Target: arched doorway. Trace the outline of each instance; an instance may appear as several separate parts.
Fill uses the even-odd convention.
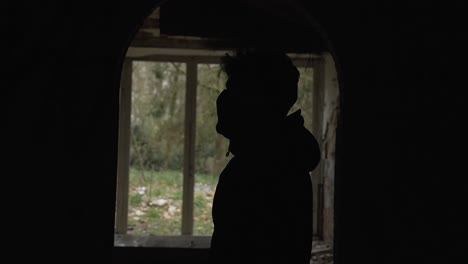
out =
[[[195,18],[191,13],[195,13],[193,2],[188,9],[186,1],[171,1],[157,8],[147,17],[129,45],[123,72],[121,98],[121,118],[119,156],[119,166],[116,229],[118,236],[115,244],[123,246],[134,243],[131,236],[126,235],[128,230],[129,216],[140,222],[144,215],[155,215],[164,216],[164,212],[154,213],[154,209],[149,212],[138,209],[129,211],[127,204],[138,204],[137,197],[132,201],[132,191],[144,195],[145,191],[153,188],[142,186],[131,186],[129,169],[131,156],[131,89],[135,63],[150,68],[149,64],[161,66],[165,63],[182,63],[185,71],[184,97],[185,112],[183,126],[177,131],[184,131],[183,143],[181,156],[184,161],[179,167],[180,182],[176,185],[181,188],[182,196],[178,205],[171,205],[166,196],[156,197],[146,197],[146,201],[139,201],[158,210],[164,208],[165,212],[173,212],[172,216],[180,217],[180,233],[155,233],[147,232],[146,235],[182,235],[191,236],[189,240],[182,241],[177,238],[171,242],[167,239],[156,238],[139,246],[155,246],[174,243],[180,247],[180,243],[191,246],[206,247],[206,240],[196,238],[194,230],[194,209],[196,186],[196,156],[195,152],[197,129],[195,116],[188,116],[197,111],[197,82],[200,65],[216,65],[224,52],[243,46],[274,46],[278,48],[286,48],[295,59],[298,66],[304,66],[304,77],[312,68],[313,74],[310,91],[310,129],[320,142],[322,150],[322,161],[319,168],[312,173],[314,185],[314,232],[317,241],[326,241],[325,245],[333,246],[333,208],[336,128],[338,124],[339,110],[339,94],[336,65],[321,35],[316,32],[312,38],[301,38],[299,33],[308,27],[298,27],[283,36],[274,34],[275,30],[263,22],[256,26],[270,29],[256,37],[252,31],[241,32],[249,23],[258,19],[246,20],[239,25],[231,24],[232,20],[222,20],[228,24],[221,32],[219,27],[201,27],[200,24],[188,27],[183,23]],[[272,9],[258,10],[268,6],[257,3],[250,7],[251,12],[258,12],[278,24],[285,21]],[[244,3],[223,15],[234,18],[236,8],[245,8],[249,5]],[[200,10],[209,7],[209,12],[216,11],[217,4],[199,6]],[[147,171],[148,167],[141,165],[139,171]],[[135,147],[134,156],[138,152]],[[181,4],[186,9],[180,9]],[[213,16],[212,21],[219,16]]]

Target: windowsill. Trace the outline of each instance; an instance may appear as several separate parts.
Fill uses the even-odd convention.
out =
[[[142,235],[114,234],[114,247],[133,247],[156,248],[177,248],[200,249],[209,249],[211,244],[211,236],[198,236],[184,235],[166,236],[146,235]],[[317,245],[324,243],[318,238],[314,236],[313,241],[314,249],[319,251],[323,248]],[[330,249],[327,245],[323,249],[328,250]],[[321,248],[320,250],[317,248]]]
[[[202,249],[206,249],[210,248],[211,240],[211,236],[192,236],[188,235],[172,236],[165,236],[145,235],[141,236],[135,235],[124,235],[114,234],[114,247],[137,247],[160,248],[185,248]]]

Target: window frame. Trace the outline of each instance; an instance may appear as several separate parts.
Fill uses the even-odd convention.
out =
[[[194,248],[208,248],[211,236],[193,236],[193,229],[195,161],[196,111],[197,106],[198,64],[220,64],[222,56],[218,54],[214,56],[202,55],[173,55],[161,54],[136,57],[127,56],[123,65],[121,79],[119,115],[119,131],[117,175],[115,242],[115,246],[171,247]],[[130,125],[132,86],[132,75],[133,69],[132,65],[134,61],[159,62],[173,62],[186,63],[186,75],[184,135],[183,188],[182,216],[181,235],[172,236],[148,235],[139,236],[127,234],[128,216],[129,173],[130,131]],[[313,106],[313,133],[318,140],[321,148],[322,130],[322,118],[320,114],[323,103],[324,78],[322,73],[324,64],[322,55],[295,55],[288,54],[296,67],[310,67],[314,69]],[[323,198],[314,199],[314,232],[321,239],[323,233],[321,212],[323,208],[319,205],[323,202]],[[320,166],[310,174],[314,180],[314,192],[320,193],[320,189],[323,184],[323,170]]]

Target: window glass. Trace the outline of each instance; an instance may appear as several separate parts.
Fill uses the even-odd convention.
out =
[[[143,235],[181,235],[181,222],[184,138],[185,80],[186,65],[182,63],[134,62],[132,80],[131,122],[130,157],[130,171],[128,225],[128,234]]]

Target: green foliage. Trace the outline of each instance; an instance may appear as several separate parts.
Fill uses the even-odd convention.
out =
[[[182,200],[183,198],[183,194],[182,190],[176,190],[172,196],[171,195],[172,199],[177,200]]]
[[[142,195],[138,194],[134,194],[130,195],[130,197],[129,202],[131,206],[136,206],[140,204],[142,200]]]
[[[131,131],[131,141],[130,164],[146,170],[181,170],[183,161],[183,148],[185,93],[185,64],[177,63],[134,62],[133,67]]]
[[[224,154],[228,151],[228,141],[216,132],[217,115],[216,108],[216,100],[218,96],[225,87],[226,77],[221,71],[220,65],[214,64],[198,64],[198,86],[197,103],[196,144],[195,148],[196,154],[196,172],[201,173],[215,175],[219,175],[222,169],[226,164],[227,160]]]
[[[154,208],[150,208],[147,212],[148,218],[153,221],[159,220],[160,218],[160,213],[158,209]]]
[[[206,201],[205,196],[201,195],[196,195],[194,198],[194,203],[195,207],[205,207],[206,203]]]

